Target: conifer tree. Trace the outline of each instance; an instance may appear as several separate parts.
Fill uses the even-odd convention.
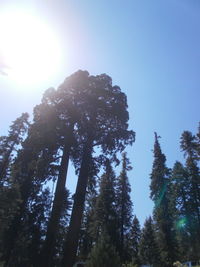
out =
[[[91,230],[94,240],[98,240],[104,233],[109,236],[110,240],[115,247],[117,246],[119,241],[118,236],[119,236],[118,229],[118,218],[116,206],[116,191],[115,193],[116,185],[116,178],[113,170],[109,161],[107,161],[106,164],[105,169],[106,167],[105,172],[101,177],[99,188],[99,193],[97,197],[93,219],[93,223],[91,226]]]
[[[96,177],[90,177],[89,182],[87,189],[87,192],[85,206],[84,210],[83,219],[81,227],[79,243],[79,250],[78,257],[82,259],[87,259],[88,256],[92,248],[93,243],[97,241],[97,240],[93,238],[92,232],[93,228],[92,228],[95,211],[96,202],[97,198],[97,193],[96,186],[97,188],[96,181]]]
[[[175,215],[174,217],[176,233],[177,233],[177,238],[179,246],[179,251],[181,258],[186,261],[191,260],[194,248],[194,241],[195,239],[192,228],[192,215],[190,212],[190,207],[189,200],[190,190],[187,168],[184,167],[180,162],[176,162],[172,170],[172,188],[171,201],[173,202]],[[187,249],[189,245],[190,249]]]
[[[53,140],[51,141],[53,145],[46,146],[47,139],[42,133],[44,127],[39,126],[36,121],[30,125],[26,140],[22,144],[22,148],[18,152],[15,160],[12,166],[12,171],[10,175],[12,179],[13,186],[17,186],[20,196],[20,200],[18,203],[17,212],[10,222],[4,234],[5,238],[3,238],[4,242],[3,250],[4,249],[2,258],[5,260],[5,266],[9,266],[10,262],[12,262],[12,256],[16,246],[18,246],[16,242],[20,233],[24,227],[23,224],[26,220],[28,214],[31,214],[30,210],[32,205],[37,202],[37,199],[41,192],[42,191],[43,183],[49,179],[47,178],[54,176],[54,167],[51,163],[54,159],[55,154]]]
[[[141,263],[151,265],[149,266],[161,267],[162,265],[162,263],[160,263],[159,251],[157,243],[152,219],[150,216],[145,222],[142,231],[141,238],[139,246],[139,251]]]
[[[99,240],[95,245],[90,253],[88,261],[86,263],[86,267],[119,267],[121,266],[120,259],[117,252],[115,248],[110,240],[109,236],[108,236],[104,233]]]
[[[72,266],[76,255],[83,212],[88,178],[92,169],[93,169],[94,163],[93,153],[96,146],[99,147],[99,158],[102,159],[109,155],[114,159],[116,158],[116,153],[124,150],[126,145],[131,144],[134,140],[134,133],[127,130],[128,126],[128,117],[126,97],[118,86],[112,86],[112,81],[110,77],[104,74],[97,76],[89,76],[88,79],[89,84],[85,92],[87,96],[87,108],[82,119],[82,126],[80,130],[83,142],[82,152],[79,157],[79,174],[70,223],[69,227],[69,231],[67,236],[63,264],[66,266]]]
[[[200,172],[198,164],[198,152],[197,147],[196,138],[191,132],[185,131],[183,133],[181,137],[181,147],[184,152],[186,158],[187,180],[187,207],[189,214],[190,234],[192,238],[194,252],[193,255],[193,259],[196,261],[199,255],[200,243],[199,239],[200,235]]]
[[[185,152],[186,160],[186,165],[189,176],[188,178],[190,182],[190,193],[191,213],[192,211],[197,220],[197,224],[200,230],[200,208],[199,210],[200,204],[200,180],[199,169],[197,159],[197,153],[196,149],[195,136],[193,136],[191,132],[186,131],[182,133],[181,142],[181,147],[184,152]]]
[[[127,172],[131,170],[132,168],[130,165],[129,159],[127,157],[126,153],[122,153],[122,169],[120,175],[117,179],[116,188],[116,195],[117,211],[119,223],[119,227],[120,239],[119,243],[120,249],[120,255],[123,261],[127,261],[127,244],[124,242],[128,243],[127,237],[129,232],[131,228],[132,214],[132,202],[130,197],[131,189],[128,179]]]
[[[11,165],[13,161],[14,153],[16,156],[16,152],[17,146],[18,146],[22,143],[24,135],[25,135],[28,129],[29,124],[28,119],[29,115],[27,113],[23,113],[20,117],[16,119],[10,127],[9,131],[8,136],[4,136],[0,137],[0,185],[6,183],[4,182],[8,182],[7,179],[9,175],[9,168]]]
[[[198,160],[200,160],[200,123],[199,121],[198,133],[197,131],[196,138],[196,148],[198,156]]]
[[[170,190],[169,191],[170,185],[169,187],[170,181],[169,170],[166,166],[166,160],[165,156],[162,152],[159,143],[157,134],[155,133],[154,155],[154,159],[152,171],[151,176],[151,183],[150,187],[151,191],[151,197],[154,202],[154,217],[158,231],[157,232],[157,236],[159,244],[162,266],[169,267],[173,264],[177,258],[175,231],[173,221],[173,214],[171,210],[169,198],[170,198],[169,194]]]
[[[128,238],[129,238],[129,242],[128,251],[130,256],[130,260],[135,264],[140,264],[139,249],[140,242],[141,236],[141,232],[139,220],[137,219],[136,214],[133,219],[130,232]]]

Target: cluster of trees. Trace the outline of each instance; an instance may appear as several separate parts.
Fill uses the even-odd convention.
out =
[[[189,260],[196,261],[200,259],[200,176],[199,162],[200,158],[200,127],[196,135],[194,135],[188,131],[184,131],[181,137],[180,145],[185,157],[185,163],[183,164],[177,161],[171,169],[166,166],[166,158],[161,149],[159,142],[159,138],[155,132],[154,157],[153,166],[151,174],[151,182],[150,186],[151,194],[151,198],[154,202],[153,219],[152,225],[154,230],[155,243],[152,239],[152,244],[156,244],[154,253],[154,257],[147,257],[144,262],[151,264],[154,266],[164,266],[168,267],[173,266],[173,263],[178,260],[184,262]],[[148,220],[145,225],[148,226]]]
[[[171,169],[166,166],[166,158],[161,149],[159,141],[159,138],[155,132],[155,141],[153,153],[154,157],[151,175],[150,189],[151,193],[150,197],[154,202],[154,207],[152,217],[147,218],[142,229],[141,228],[136,216],[133,216],[131,210],[132,204],[129,197],[130,190],[128,184],[127,172],[129,164],[125,164],[127,161],[126,154],[123,154],[122,169],[120,176],[116,179],[112,172],[108,177],[108,171],[100,178],[99,192],[95,198],[90,199],[90,204],[88,210],[83,228],[86,233],[85,238],[87,242],[82,241],[85,246],[80,247],[80,258],[89,258],[88,266],[95,267],[105,266],[105,262],[110,263],[106,266],[122,266],[122,262],[126,266],[139,266],[143,264],[156,267],[171,267],[174,263],[178,261],[182,262],[191,261],[197,262],[200,258],[200,225],[199,221],[200,205],[200,172],[199,168],[200,152],[200,127],[197,134],[195,135],[188,131],[184,131],[181,137],[181,149],[184,153],[185,159],[185,163],[183,164],[177,161]],[[93,235],[93,229],[99,225],[98,231],[102,232],[101,224],[107,232],[99,239]],[[126,177],[126,187],[120,186],[122,177]],[[123,207],[127,207],[126,212],[122,213]],[[115,202],[112,196],[116,196]],[[124,222],[124,227],[120,228]],[[96,244],[93,248],[91,244]],[[124,192],[122,188],[126,188]]]
[[[105,74],[94,76],[90,76],[87,71],[78,71],[66,79],[57,90],[50,88],[44,93],[41,104],[34,107],[33,120],[30,124],[28,120],[28,114],[24,114],[11,125],[8,135],[0,137],[0,225],[0,258],[5,266],[72,266],[76,258],[81,232],[81,223],[85,221],[83,215],[86,209],[85,200],[90,187],[94,187],[95,178],[103,166],[115,163],[119,163],[117,156],[121,154],[127,145],[131,145],[134,141],[135,136],[133,131],[127,129],[129,116],[127,109],[127,98],[118,86],[113,86],[111,78]],[[69,160],[73,163],[78,178],[75,195],[70,199],[68,191],[65,187]],[[55,190],[50,190],[51,186],[56,183]]]
[[[129,160],[124,150],[127,145],[132,145],[135,138],[134,132],[128,129],[128,120],[127,101],[126,96],[118,86],[113,86],[111,78],[105,74],[91,77],[87,71],[78,71],[66,79],[57,90],[50,88],[45,92],[41,103],[34,108],[33,119],[31,123],[26,113],[14,121],[10,128],[8,135],[0,137],[0,261],[4,267],[57,267],[61,266],[72,267],[75,261],[80,260],[86,262],[86,266],[91,267],[129,266],[134,265],[147,264],[156,267],[171,267],[175,261],[198,260],[200,256],[200,173],[199,169],[200,151],[200,128],[195,136],[187,131],[183,132],[181,139],[181,147],[185,156],[185,165],[177,161],[172,169],[166,167],[166,157],[162,152],[157,134],[155,132],[154,158],[150,184],[151,198],[155,203],[152,217],[147,218],[142,229],[137,218],[133,212],[133,204],[130,197],[131,190],[128,178],[128,172],[131,168]],[[73,163],[78,179],[75,193],[72,197],[65,186],[69,162]],[[122,161],[121,171],[117,176],[112,167],[119,165]]]

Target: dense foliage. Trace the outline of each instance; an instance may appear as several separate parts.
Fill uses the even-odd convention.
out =
[[[185,157],[185,163],[176,162],[171,170],[166,165],[166,158],[160,146],[159,138],[156,133],[153,154],[153,164],[150,179],[151,198],[154,202],[153,216],[147,218],[142,229],[138,220],[133,211],[133,204],[131,198],[131,188],[128,176],[132,168],[127,155],[124,151],[127,145],[132,145],[135,137],[134,132],[128,129],[128,120],[127,101],[126,96],[118,86],[113,86],[111,78],[105,74],[94,76],[90,76],[87,71],[79,71],[64,80],[58,89],[50,88],[44,93],[41,103],[34,108],[32,123],[28,121],[28,114],[24,113],[12,123],[7,136],[0,137],[0,265],[7,267],[72,267],[75,262],[85,262],[86,266],[102,267],[123,266],[138,266],[146,264],[156,267],[172,267],[174,262],[198,261],[200,257],[200,172],[199,168],[200,152],[200,126],[196,135],[184,130],[181,138],[181,147]],[[74,167],[78,178],[75,194],[72,197],[65,184],[70,160]]]

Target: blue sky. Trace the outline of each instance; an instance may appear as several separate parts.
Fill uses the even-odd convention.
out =
[[[69,75],[79,69],[87,70],[92,74],[106,73],[113,78],[113,83],[119,85],[127,95],[130,115],[130,128],[136,132],[136,141],[132,148],[127,150],[134,169],[128,174],[132,187],[132,196],[134,204],[134,211],[142,223],[146,217],[151,214],[153,205],[149,198],[149,175],[151,171],[153,157],[152,152],[155,130],[163,138],[160,140],[163,151],[166,155],[168,167],[172,167],[176,159],[182,160],[182,155],[179,148],[179,138],[184,129],[196,132],[199,120],[200,78],[199,72],[200,68],[200,2],[196,0],[116,0],[105,1],[80,0],[12,1],[1,1],[0,7],[8,5],[21,7],[29,12],[31,10],[49,24],[58,35],[62,46],[63,63],[58,74],[47,77],[44,72],[44,78],[40,83],[26,84],[11,81],[8,76],[0,76],[0,108],[1,134],[5,134],[11,122],[23,112],[27,111],[31,114],[33,106],[39,103],[44,90],[52,86],[56,87]],[[73,187],[75,183],[74,174],[70,173],[68,186]],[[51,54],[49,58],[51,65]]]

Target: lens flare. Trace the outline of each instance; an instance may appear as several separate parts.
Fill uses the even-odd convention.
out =
[[[181,218],[176,222],[176,227],[177,229],[181,229],[185,228],[185,227],[187,223],[187,218],[185,217]]]
[[[7,73],[9,77],[15,80],[33,83],[44,80],[53,75],[60,69],[61,55],[61,48],[57,37],[49,25],[33,14],[20,10],[8,11],[0,14],[0,31],[1,37],[0,50],[0,54],[4,57],[7,68]]]

